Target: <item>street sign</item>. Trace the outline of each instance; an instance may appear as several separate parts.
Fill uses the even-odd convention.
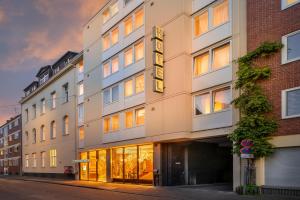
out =
[[[89,159],[83,159],[81,160],[74,160],[71,162],[76,163],[88,163],[89,161]]]

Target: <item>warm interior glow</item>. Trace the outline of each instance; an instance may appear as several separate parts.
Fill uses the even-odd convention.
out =
[[[145,115],[145,109],[143,108],[139,109],[137,109],[136,112],[136,123],[137,127],[139,125],[144,125]]]
[[[129,18],[125,20],[124,24],[125,28],[125,35],[126,35],[130,34],[133,30],[133,26],[132,17],[129,17]]]
[[[205,53],[196,57],[195,56],[194,63],[194,76],[198,76],[202,74],[207,73],[209,69],[209,53],[207,53],[209,52]]]
[[[112,150],[112,164],[111,169],[112,167],[112,174],[111,172],[112,178],[121,179],[123,179],[123,148],[115,148],[113,149]]]
[[[218,5],[213,8],[213,26],[217,26],[222,24],[228,21],[229,17],[229,11],[228,0],[225,0],[225,1]]]
[[[127,112],[125,114],[125,126],[126,128],[130,128],[133,127],[133,112],[131,111]]]
[[[119,38],[119,30],[120,29],[116,28],[111,32],[112,44],[112,45],[116,44],[118,42]]]
[[[112,116],[111,120],[112,118],[112,131],[120,130],[119,129],[119,115],[115,115],[113,116]]]
[[[136,93],[139,93],[144,91],[144,74],[141,75],[136,77],[135,81]]]
[[[82,141],[83,141],[85,137],[84,128],[85,127],[80,127],[79,130],[79,140]]]
[[[141,145],[143,146],[139,146],[139,179],[144,180],[153,180],[153,145]]]
[[[143,58],[144,56],[144,42],[142,41],[135,45],[135,61],[137,61]]]
[[[124,54],[125,60],[125,66],[127,66],[133,63],[133,51],[131,47],[130,49],[126,50]]]
[[[83,180],[88,180],[88,174],[87,167],[88,163],[80,163],[80,179]],[[83,160],[87,160],[87,152],[82,152],[84,153],[80,153],[80,159]]]
[[[98,181],[106,181],[106,151],[104,148],[103,150],[99,150],[98,153],[98,170],[97,168],[98,172]]]
[[[103,67],[103,76],[104,78],[110,75],[110,63],[108,62],[104,64]]]
[[[231,45],[227,44],[225,45],[224,45],[215,49],[213,49],[213,67],[214,69],[218,69],[229,65],[230,55],[230,46]]]
[[[97,162],[96,151],[90,151],[89,154],[89,180],[96,181],[97,179],[97,170],[96,172],[97,166]]]
[[[129,96],[133,95],[133,81],[131,80],[129,80],[125,82],[125,96]]]
[[[102,40],[103,46],[103,50],[105,50],[109,48],[110,46],[110,35],[108,34],[104,36]]]
[[[213,92],[214,106],[214,112],[220,111],[225,109],[229,108],[231,99],[230,88],[228,87],[221,90],[218,90]]]
[[[135,13],[135,28],[137,28],[143,25],[144,23],[144,13],[143,9],[140,10]]]
[[[208,93],[204,94],[198,95],[195,97],[195,115],[207,114],[210,113],[210,106],[211,108],[210,99],[210,94]]]
[[[110,118],[105,118],[103,121],[103,132],[105,133],[109,132],[110,126]]]
[[[293,4],[299,0],[286,0],[286,1],[288,5]]]
[[[131,147],[125,147],[124,152],[124,168],[125,166],[124,172],[125,170],[124,178],[127,179],[137,179],[137,146],[133,146]]]
[[[114,73],[118,71],[119,69],[119,57],[118,56],[112,59],[112,73]]]
[[[102,13],[103,23],[107,22],[110,17],[109,9],[106,10]]]
[[[200,15],[195,17],[194,20],[194,34],[195,36],[199,36],[204,33],[208,31],[208,11],[205,12]]]

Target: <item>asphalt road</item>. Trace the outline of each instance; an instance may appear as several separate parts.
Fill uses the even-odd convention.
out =
[[[263,197],[241,196],[235,194],[231,192],[224,192],[208,189],[175,188],[170,187],[147,189],[140,189],[136,192],[132,191],[125,191],[103,190],[61,185],[29,181],[6,179],[0,179],[0,200],[120,200],[178,200],[197,200],[226,199],[230,200],[239,199],[278,199],[271,197]],[[277,198],[281,200],[286,198]]]

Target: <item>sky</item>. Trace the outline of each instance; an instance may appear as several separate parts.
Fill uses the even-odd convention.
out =
[[[104,4],[107,0],[0,0],[0,126],[8,119],[13,116],[20,113],[20,105],[17,104],[23,95],[24,97],[23,89],[33,81],[39,68],[46,65],[51,64],[68,50],[79,52],[82,50],[82,36],[83,26]]]

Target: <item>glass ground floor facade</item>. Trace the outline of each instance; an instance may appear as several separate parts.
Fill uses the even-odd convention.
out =
[[[85,152],[80,153],[80,160],[86,160],[86,162],[80,162],[80,180],[99,181],[106,181],[108,178],[113,181],[123,182],[144,183],[153,183],[153,144],[147,144],[145,145],[138,145],[121,147],[117,147],[109,149],[102,149]]]

